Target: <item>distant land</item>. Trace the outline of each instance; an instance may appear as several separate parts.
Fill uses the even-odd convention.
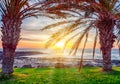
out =
[[[16,51],[15,53],[15,57],[26,56],[31,55],[44,54],[46,53],[35,51]],[[0,59],[2,59],[2,51],[0,51]]]

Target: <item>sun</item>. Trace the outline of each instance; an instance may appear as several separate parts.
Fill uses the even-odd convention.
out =
[[[64,46],[64,42],[58,42],[58,44],[57,42],[55,46],[59,48],[63,48]]]

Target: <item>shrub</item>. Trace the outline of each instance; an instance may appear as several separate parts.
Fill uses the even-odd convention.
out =
[[[55,68],[64,68],[66,66],[62,63],[56,63],[55,66]]]

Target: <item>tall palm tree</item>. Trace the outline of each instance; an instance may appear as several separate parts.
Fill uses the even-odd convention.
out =
[[[67,19],[69,20],[61,21],[47,26],[42,30],[53,28],[60,25],[69,24],[65,27],[63,27],[51,36],[51,38],[48,42],[49,45],[53,45],[68,35],[72,33],[72,34],[66,42],[66,45],[71,39],[76,38],[77,38],[72,48],[72,50],[71,52],[75,54],[78,49],[81,42],[84,36],[86,38],[84,44],[83,48],[82,53],[80,64],[82,64],[83,58],[84,49],[85,49],[89,34],[90,30],[92,29],[96,29],[95,38],[93,48],[93,58],[94,56],[97,41],[97,37],[99,37],[100,49],[102,51],[103,63],[103,71],[110,71],[112,70],[111,59],[111,50],[115,41],[116,38],[118,41],[120,26],[120,22],[119,24],[120,18],[120,1],[118,0],[48,0],[47,2],[46,0],[42,6],[46,11],[48,13],[57,15],[63,18],[68,18],[73,17],[77,18],[73,20],[71,19]],[[82,66],[83,65],[80,65],[80,69]]]
[[[40,1],[38,2],[33,3],[33,4],[28,2],[31,0],[0,0],[0,11],[2,19],[1,22],[2,20],[2,25],[1,29],[2,35],[2,41],[3,51],[2,72],[4,74],[9,74],[13,73],[13,67],[15,52],[16,47],[20,39],[20,34],[21,30],[20,26],[21,26],[23,20],[29,17],[36,17],[38,14],[37,6],[41,3]]]

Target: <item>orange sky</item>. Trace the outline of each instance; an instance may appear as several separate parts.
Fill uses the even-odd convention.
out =
[[[18,45],[17,48],[45,48],[45,42],[31,42],[31,41],[23,41],[21,40],[21,41],[20,40]],[[92,48],[92,44],[91,43],[89,43],[86,45],[86,48]],[[68,45],[67,48],[69,48],[72,47],[72,45],[73,43],[70,43]],[[55,45],[55,46],[51,46],[50,48],[56,48],[57,46]],[[0,47],[2,47],[2,44],[0,40]],[[82,48],[82,46],[80,48]],[[97,47],[99,47],[98,45]],[[59,47],[59,46],[58,46]]]
[[[18,45],[18,48],[45,48],[45,42],[36,42],[24,41],[20,41]],[[86,48],[92,48],[93,47],[92,43],[88,42],[86,46]],[[54,48],[59,47],[61,48],[62,46],[62,49],[64,45],[61,45],[61,47],[57,45],[53,45],[55,46],[50,46],[50,48]],[[71,48],[73,44],[73,43],[70,42],[70,44],[69,42],[67,48]],[[81,49],[83,46],[83,44],[81,44],[80,47]],[[97,48],[99,48],[99,44],[97,44]],[[63,44],[64,44],[64,43],[63,42]]]
[[[19,40],[19,43],[17,47],[18,48],[45,48],[45,42],[39,42],[25,41],[21,40],[20,42]],[[86,48],[93,48],[93,43],[89,42],[88,42],[86,46]],[[52,48],[61,48],[62,50],[63,46],[59,47],[61,46],[55,46],[57,45],[49,47]],[[72,44],[74,44],[70,42],[67,47],[68,48],[72,47]],[[100,48],[100,46],[98,42],[96,48]],[[115,43],[113,48],[117,48],[117,45]],[[0,40],[0,46],[2,49],[2,44]],[[83,44],[81,44],[80,47],[81,49],[83,46]]]
[[[19,43],[17,48],[44,48],[45,44],[45,43],[48,39],[52,33],[50,33],[52,32],[47,30],[45,31],[40,31],[40,29],[49,24],[51,24],[57,21],[55,20],[50,19],[43,17],[41,17],[37,19],[33,18],[28,19],[24,20],[22,25],[21,27],[22,29],[21,34],[21,38],[22,38]],[[90,36],[88,40],[88,42],[86,48],[92,48],[93,44],[94,40],[93,42],[94,35],[93,34],[95,33],[93,33],[88,36]],[[71,42],[68,44],[68,48],[70,48],[72,46],[73,42]],[[84,42],[83,41],[80,48],[82,48]],[[98,41],[97,48],[99,48],[99,43]],[[0,43],[0,47],[2,47],[1,44],[1,40]]]
[[[34,42],[24,41],[20,41],[18,45],[18,48],[44,48],[44,44],[40,42]]]
[[[44,48],[44,45],[46,44],[39,42],[34,42],[24,41],[20,41],[17,47],[18,48]],[[0,48],[2,48],[2,44],[0,40]]]

